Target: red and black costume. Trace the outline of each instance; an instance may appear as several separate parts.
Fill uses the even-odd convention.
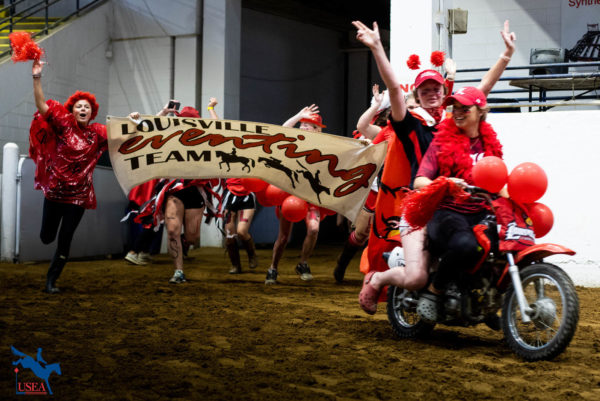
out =
[[[469,199],[459,201],[449,198],[442,202],[427,225],[428,234],[430,241],[430,249],[442,258],[433,281],[434,287],[441,290],[460,269],[467,270],[475,266],[480,257],[479,245],[472,230],[473,226],[479,223],[490,211],[485,203]],[[473,184],[471,171],[475,162],[484,156],[493,156],[502,157],[502,147],[491,125],[483,121],[479,125],[479,136],[472,139],[461,133],[452,119],[448,119],[438,125],[438,132],[432,144],[429,148],[416,175],[434,179],[440,176],[463,178],[468,184]]]
[[[226,190],[223,201],[223,209],[236,212],[240,210],[249,209],[256,209],[256,199],[255,194],[247,189],[243,184],[241,178],[228,178],[226,181]]]
[[[218,209],[213,206],[212,200],[215,196],[220,202],[221,198],[212,188],[218,184],[218,180],[192,179],[162,179],[155,185],[153,195],[146,203],[141,206],[139,213],[135,218],[134,221],[141,224],[146,228],[154,227],[156,231],[163,222],[164,207],[169,196],[174,196],[179,198],[183,203],[185,209],[208,207],[205,212],[208,220],[219,215]]]
[[[234,217],[232,213],[237,213],[240,219],[245,218],[242,210],[251,210],[256,208],[256,195],[247,189],[240,178],[230,178],[226,180],[226,189],[223,200],[223,205],[225,225],[231,222]],[[233,232],[225,232],[225,244],[232,266],[229,272],[231,274],[237,274],[242,272],[238,241],[237,226],[237,222],[233,220]],[[239,238],[248,255],[249,261],[249,267],[253,269],[257,267],[257,259],[254,242],[252,237],[249,233],[249,239]]]

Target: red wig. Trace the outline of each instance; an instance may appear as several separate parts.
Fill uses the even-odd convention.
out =
[[[94,95],[88,92],[77,91],[70,96],[64,105],[66,109],[70,112],[72,112],[73,107],[78,100],[84,100],[88,101],[91,107],[92,111],[91,115],[90,120],[91,121],[96,117],[99,109],[99,106]]]

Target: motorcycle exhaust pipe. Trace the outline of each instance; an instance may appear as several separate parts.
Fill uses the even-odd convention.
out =
[[[530,316],[533,312],[533,310],[527,303],[523,290],[522,283],[520,278],[519,271],[518,267],[514,264],[514,258],[512,253],[508,253],[507,257],[509,265],[509,271],[515,292],[521,314],[521,318],[523,323],[527,323],[531,322]]]

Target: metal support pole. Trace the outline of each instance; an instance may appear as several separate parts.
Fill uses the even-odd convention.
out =
[[[508,253],[509,273],[511,277],[515,293],[519,306],[521,314],[521,318],[524,323],[528,323],[531,321],[530,314],[534,311],[529,306],[525,297],[523,290],[518,268],[515,264],[513,255],[510,253]]]

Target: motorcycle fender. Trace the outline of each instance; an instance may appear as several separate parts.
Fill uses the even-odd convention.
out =
[[[533,245],[519,252],[515,258],[515,263],[520,267],[525,267],[533,262],[555,254],[561,254],[574,255],[576,252],[561,245],[549,243],[542,243]],[[508,274],[509,264],[507,263],[497,283],[497,287],[501,289],[505,289],[508,283],[506,279]]]
[[[515,264],[521,267],[528,265],[535,261],[540,260],[546,257],[557,254],[561,254],[574,255],[575,251],[572,250],[561,245],[549,243],[542,243],[533,245],[521,251],[516,255],[515,260]]]

